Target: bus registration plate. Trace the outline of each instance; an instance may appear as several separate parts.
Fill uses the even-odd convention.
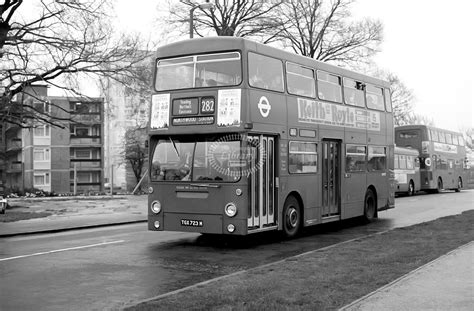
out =
[[[181,225],[184,226],[198,227],[202,227],[203,225],[203,221],[201,220],[197,220],[181,219]]]

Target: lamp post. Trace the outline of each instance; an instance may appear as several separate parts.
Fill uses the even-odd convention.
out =
[[[189,27],[190,38],[193,38],[193,22],[194,16],[193,18],[194,12],[197,8],[204,9],[210,9],[214,8],[214,4],[209,2],[209,0],[205,0],[207,1],[204,3],[198,4],[194,6],[190,9],[190,14],[189,21],[190,29]]]

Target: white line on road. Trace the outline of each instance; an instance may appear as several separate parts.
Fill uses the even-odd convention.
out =
[[[116,241],[106,242],[94,244],[75,247],[68,248],[49,251],[44,252],[40,252],[26,255],[22,255],[18,256],[4,258],[0,259],[0,262],[5,261],[17,259],[29,257],[43,255],[55,253],[68,251],[82,249],[100,246],[112,244],[121,243],[125,241],[126,240],[118,240]]]

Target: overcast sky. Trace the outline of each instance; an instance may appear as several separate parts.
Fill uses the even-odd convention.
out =
[[[474,0],[452,0],[448,1],[434,0],[358,0],[354,7],[354,14],[361,17],[365,16],[380,19],[384,25],[384,41],[380,52],[375,59],[378,66],[396,74],[414,93],[416,98],[415,112],[432,118],[437,126],[458,131],[462,127],[474,127]],[[121,26],[130,30],[153,29],[153,20],[158,14],[157,5],[166,1],[141,0],[133,8],[127,0],[117,0],[117,9]],[[164,8],[159,12],[163,14]]]

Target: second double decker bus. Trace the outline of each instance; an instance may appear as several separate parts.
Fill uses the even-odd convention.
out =
[[[450,189],[458,192],[462,190],[465,177],[465,164],[466,152],[464,140],[461,134],[456,132],[446,130],[424,125],[408,125],[395,128],[395,141],[397,146],[414,148],[420,153],[420,176],[421,190],[432,192],[438,192],[444,189]]]
[[[400,193],[407,194],[410,196],[414,194],[421,189],[420,182],[420,176],[419,153],[416,149],[410,148],[404,148],[396,146],[395,147],[394,165],[395,171],[396,189],[396,193]]]
[[[219,37],[188,40],[160,47],[156,53],[154,81],[149,127],[150,164],[149,171],[149,207],[148,222],[149,230],[189,231],[212,234],[244,235],[271,230],[281,230],[288,236],[293,236],[303,227],[361,216],[371,220],[378,216],[378,211],[394,207],[393,158],[394,151],[393,120],[388,82],[383,81],[240,38]]]

